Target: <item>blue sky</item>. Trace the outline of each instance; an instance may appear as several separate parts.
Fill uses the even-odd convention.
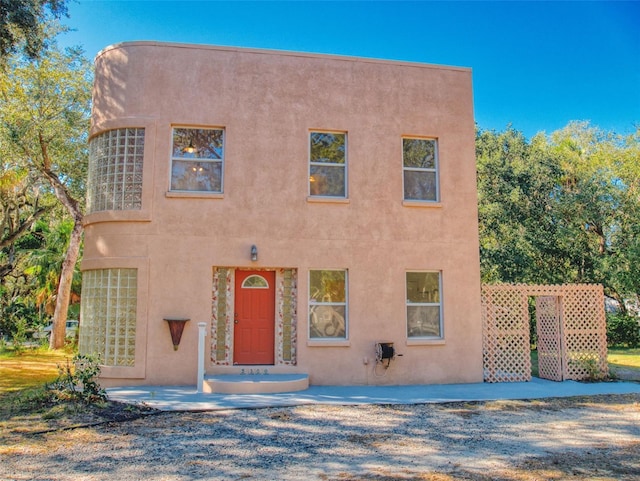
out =
[[[116,1],[76,0],[69,5],[70,18],[64,22],[75,31],[64,36],[63,45],[82,45],[90,59],[108,45],[125,41],[150,40],[309,52],[471,67],[473,71],[475,115],[480,128],[502,130],[509,124],[529,137],[540,131],[548,133],[563,127],[571,120],[587,120],[601,128],[627,134],[640,127],[640,1],[579,2],[455,1],[442,2],[328,1],[319,2],[303,1],[278,2],[266,1]]]

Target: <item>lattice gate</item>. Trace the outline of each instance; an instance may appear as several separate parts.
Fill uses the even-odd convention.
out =
[[[582,380],[597,375],[608,375],[606,332],[603,289],[601,285],[501,285],[482,285],[483,353],[485,382],[506,382],[529,381],[531,376],[528,298],[533,296],[536,300],[536,313],[538,344],[539,375],[543,378],[559,381],[567,379]]]

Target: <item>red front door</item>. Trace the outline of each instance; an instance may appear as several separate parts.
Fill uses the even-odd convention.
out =
[[[234,364],[247,365],[274,365],[275,326],[275,271],[243,271],[237,270],[235,278],[234,346]]]

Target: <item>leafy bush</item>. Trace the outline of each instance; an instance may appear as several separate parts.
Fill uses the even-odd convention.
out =
[[[24,345],[26,341],[27,334],[26,333],[26,320],[22,319],[18,319],[15,323],[15,330],[13,334],[13,348],[16,353],[22,353],[24,350]]]
[[[610,347],[616,346],[623,347],[640,347],[640,324],[637,317],[617,313],[607,314],[607,342]]]
[[[21,298],[12,299],[5,305],[5,299],[0,299],[0,331],[4,335],[13,340],[18,335],[18,341],[23,343],[26,339],[27,332],[38,327],[39,323],[39,319],[37,310],[33,304]]]
[[[596,355],[586,353],[578,356],[577,358],[569,360],[569,364],[574,365],[584,370],[586,374],[585,381],[594,382],[603,380],[607,376],[600,370],[600,364]]]
[[[59,376],[48,388],[55,393],[56,397],[61,400],[78,400],[88,403],[102,402],[106,400],[106,391],[100,387],[97,378],[100,372],[99,359],[93,356],[79,354],[74,357],[71,363],[68,359],[65,366],[58,365]]]

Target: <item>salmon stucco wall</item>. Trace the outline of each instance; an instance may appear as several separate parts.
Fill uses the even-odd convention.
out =
[[[270,366],[273,372],[308,372],[312,384],[407,384],[478,382],[482,380],[482,339],[474,129],[471,70],[463,68],[308,54],[134,41],[106,48],[96,57],[91,138],[112,129],[144,128],[144,159],[141,209],[97,211],[87,215],[83,270],[139,264],[135,367],[103,367],[104,385],[149,384],[195,384],[197,368],[197,322],[207,322],[207,373],[237,372],[238,366],[216,364],[211,348],[216,345],[212,298],[214,268],[290,270],[296,272],[295,331],[295,363]],[[223,194],[170,191],[172,131],[174,127],[224,128],[224,171]],[[344,269],[348,272],[348,339],[314,340],[309,338],[309,270]],[[318,130],[347,133],[347,198],[316,198],[309,195],[309,132]],[[405,275],[409,271],[440,271],[443,336],[438,339],[409,339],[407,335]],[[403,137],[437,139],[439,192],[438,202],[403,201]],[[375,342],[392,341],[399,354],[386,370],[375,363]],[[165,318],[189,318],[177,351],[173,347]],[[252,244],[258,248],[258,261],[249,259]]]

